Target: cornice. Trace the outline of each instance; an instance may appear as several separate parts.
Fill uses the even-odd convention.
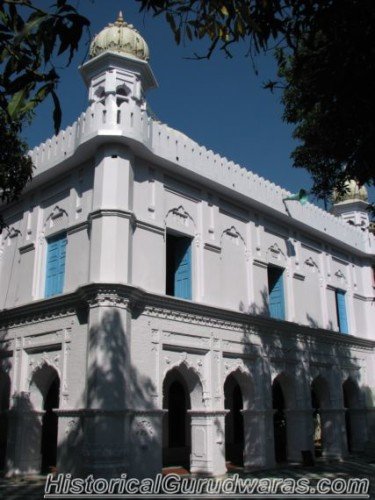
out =
[[[65,294],[45,299],[38,300],[27,304],[8,309],[4,309],[0,311],[0,328],[9,328],[46,321],[63,317],[75,315],[79,309],[85,306],[80,299],[76,292]]]
[[[338,346],[348,346],[368,350],[375,350],[375,341],[343,334],[319,328],[313,328],[286,321],[282,321],[258,315],[252,315],[176,298],[164,295],[153,294],[131,285],[107,283],[91,283],[78,288],[75,292],[37,301],[10,309],[0,311],[0,328],[9,328],[72,315],[97,307],[114,307],[127,309],[134,319],[141,315],[176,321],[191,324],[233,331],[241,332],[247,335],[259,335],[271,337],[280,336],[287,341],[296,342],[321,342]]]
[[[89,213],[88,218],[90,221],[94,219],[105,217],[110,217],[115,216],[124,218],[128,219],[132,221],[135,220],[135,216],[134,212],[127,210],[123,209],[109,208],[111,209],[105,208],[99,208]]]
[[[365,296],[354,292],[353,297],[356,299],[367,302],[375,302],[375,297],[373,296]]]
[[[136,217],[135,222],[136,227],[150,231],[156,233],[160,235],[164,235],[165,231],[165,227],[137,218]]]

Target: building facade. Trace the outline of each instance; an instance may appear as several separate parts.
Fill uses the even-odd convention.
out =
[[[8,226],[0,235],[0,402],[1,406],[0,465],[8,474],[27,474],[56,469],[77,474],[151,476],[167,466],[183,466],[195,474],[224,475],[229,462],[249,469],[271,467],[277,462],[302,460],[302,451],[339,459],[349,453],[372,453],[375,448],[375,372],[374,237],[368,230],[365,195],[336,202],[337,216],[311,205],[284,200],[290,193],[190,140],[187,136],[149,117],[145,94],[157,85],[148,61],[148,48],[140,34],[120,17],[92,40],[90,58],[80,69],[89,92],[89,107],[73,125],[30,152],[35,166],[34,178],[18,202],[1,208]]]

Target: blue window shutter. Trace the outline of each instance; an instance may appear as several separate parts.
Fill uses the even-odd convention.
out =
[[[46,275],[45,296],[49,297],[63,292],[64,285],[66,252],[66,245],[67,241],[65,233],[57,237],[53,238],[48,241]]]
[[[191,269],[191,241],[186,238],[182,238],[178,240],[177,239],[175,257],[175,269],[174,284],[175,296],[178,297],[191,300],[192,296]]]
[[[336,298],[337,314],[339,331],[342,333],[348,333],[348,324],[347,320],[346,307],[345,292],[341,290],[336,290]]]
[[[273,268],[269,269],[270,276],[269,283],[270,281],[269,290],[269,304],[270,316],[277,319],[285,320],[285,302],[284,295],[283,274],[282,270],[276,268],[272,269]]]

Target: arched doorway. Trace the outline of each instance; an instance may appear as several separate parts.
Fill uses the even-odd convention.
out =
[[[328,381],[321,376],[316,377],[311,384],[311,400],[314,434],[314,451],[316,457],[321,457],[326,447],[324,432],[324,421],[321,410],[326,409],[329,405],[329,398]]]
[[[356,446],[356,440],[355,431],[357,426],[355,421],[358,416],[353,414],[353,410],[359,411],[360,405],[360,392],[358,387],[356,383],[349,377],[343,384],[343,402],[345,410],[345,422],[348,452],[351,453],[359,450],[355,450]]]
[[[51,383],[44,400],[43,408],[45,412],[42,419],[41,453],[42,457],[42,464],[41,469],[42,473],[50,473],[52,468],[56,467],[57,461],[57,448],[58,418],[52,409],[57,409],[59,405],[59,400],[60,382],[57,374]]]
[[[9,374],[1,370],[0,371],[0,471],[5,470],[6,462],[6,456],[8,433],[8,412],[10,404],[10,390],[11,386]]]
[[[33,409],[44,412],[41,421],[41,427],[38,432],[40,437],[38,440],[40,444],[40,469],[42,473],[48,473],[56,467],[57,463],[58,418],[53,410],[59,408],[60,388],[60,379],[56,370],[48,364],[43,364],[33,375],[30,386],[30,399]]]
[[[163,386],[163,409],[168,410],[164,416],[163,429],[163,467],[182,467],[189,470],[191,443],[190,417],[187,410],[191,408],[189,393],[185,381],[177,369],[172,369],[165,378]]]
[[[275,459],[277,463],[285,462],[287,459],[287,425],[285,411],[285,400],[283,390],[277,376],[272,385],[272,401],[274,413],[273,417],[274,439]]]
[[[224,405],[226,410],[229,410],[225,418],[225,446],[226,462],[242,467],[244,463],[244,423],[242,411],[243,409],[243,400],[241,388],[234,375],[229,375],[224,384]]]

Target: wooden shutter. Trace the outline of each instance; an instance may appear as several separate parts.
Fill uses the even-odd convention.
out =
[[[191,300],[192,296],[192,282],[191,278],[192,274],[191,269],[191,240],[186,238],[180,238],[176,240],[175,263],[175,269],[174,284],[175,296],[178,297]]]
[[[336,297],[337,315],[339,331],[342,333],[348,333],[348,324],[347,320],[346,307],[345,292],[341,290],[336,290]]]
[[[66,252],[66,245],[67,241],[65,233],[48,241],[47,257],[46,276],[45,296],[49,297],[63,292],[64,285]]]
[[[283,272],[281,269],[273,268],[268,268],[269,276],[269,304],[270,316],[277,319],[285,320],[285,300],[284,295],[283,276]]]

